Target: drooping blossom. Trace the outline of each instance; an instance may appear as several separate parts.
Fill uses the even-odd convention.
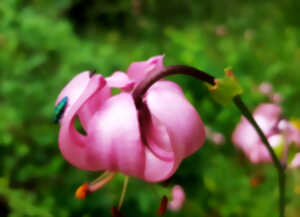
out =
[[[175,185],[172,189],[172,199],[168,204],[168,209],[173,211],[177,211],[181,209],[185,200],[185,193],[183,189],[180,185]]]
[[[253,114],[253,116],[267,138],[270,144],[277,154],[282,157],[286,146],[288,146],[293,143],[299,146],[300,144],[300,131],[290,122],[286,120],[281,118],[281,109],[278,105],[274,104],[260,104],[256,109]],[[264,145],[259,136],[252,125],[246,120],[243,116],[241,120],[237,126],[233,134],[232,139],[234,144],[244,152],[251,162],[255,163],[268,162],[272,161],[271,157],[267,149]]]
[[[136,177],[151,182],[159,182],[167,179],[175,173],[182,160],[192,154],[200,148],[205,138],[204,126],[197,112],[184,96],[183,92],[177,84],[170,81],[161,80],[152,85],[143,97],[143,108],[137,108],[131,94],[135,86],[150,74],[163,69],[163,56],[157,56],[145,61],[135,62],[130,65],[126,73],[118,71],[108,78],[104,78],[99,74],[94,74],[87,71],[77,75],[66,85],[57,98],[56,104],[58,107],[60,128],[59,135],[59,147],[65,159],[74,166],[84,170],[95,171],[107,171],[100,180],[86,188],[81,188],[77,193],[82,196],[99,188],[108,182],[115,176],[115,172],[121,172],[126,175]],[[79,133],[76,129],[74,123],[77,116],[86,134]],[[119,95],[111,95],[111,88],[118,88],[122,90]],[[67,102],[61,105],[63,100]]]

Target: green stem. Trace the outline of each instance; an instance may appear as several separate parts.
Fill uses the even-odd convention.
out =
[[[265,146],[268,150],[272,158],[274,164],[277,170],[278,175],[279,191],[279,209],[280,217],[284,217],[285,209],[285,172],[284,167],[280,162],[271,146],[266,137],[254,119],[251,113],[244,103],[243,102],[240,96],[236,96],[233,100],[235,104],[239,109],[241,112],[245,117],[251,124],[255,129],[259,135]]]

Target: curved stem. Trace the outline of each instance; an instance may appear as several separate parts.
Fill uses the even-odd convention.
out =
[[[233,100],[235,104],[239,109],[245,117],[251,124],[253,126],[268,150],[271,156],[278,173],[279,193],[279,207],[280,217],[284,217],[285,207],[285,172],[284,168],[285,166],[281,164],[275,153],[264,134],[254,119],[251,113],[244,103],[243,102],[240,96],[236,96]]]
[[[169,75],[180,74],[188,75],[196,78],[202,81],[210,84],[215,86],[215,78],[207,73],[192,67],[181,65],[176,65],[172,66],[166,66],[163,70],[152,73],[141,82],[137,86],[132,93],[136,107],[139,109],[143,106],[143,97],[146,92],[151,86],[153,84],[160,79]],[[272,158],[274,164],[277,170],[278,175],[279,193],[279,207],[280,217],[284,217],[285,203],[285,173],[284,168],[281,164],[275,153],[264,134],[254,119],[251,113],[242,100],[240,96],[236,96],[233,100],[236,106],[251,124],[259,135],[265,146],[269,152]]]
[[[137,86],[133,91],[132,94],[137,108],[140,108],[143,103],[142,101],[143,97],[146,92],[150,87],[153,84],[157,81],[169,75],[180,74],[190,75],[191,76],[213,85],[215,84],[215,78],[212,76],[202,71],[192,67],[181,65],[173,65],[175,66],[170,66],[164,67],[164,69],[160,71],[157,71],[151,74],[142,81]]]

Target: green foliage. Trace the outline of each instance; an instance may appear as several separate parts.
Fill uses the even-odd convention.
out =
[[[54,103],[59,92],[74,75],[84,70],[94,69],[106,76],[117,70],[125,70],[132,61],[147,59],[151,56],[164,53],[166,65],[177,64],[188,64],[211,73],[217,77],[222,77],[224,67],[231,65],[244,91],[243,97],[248,105],[253,108],[266,99],[258,93],[256,86],[263,81],[269,81],[284,98],[284,111],[288,117],[300,117],[299,93],[300,41],[299,15],[296,5],[300,4],[297,0],[279,1],[252,1],[238,2],[234,0],[222,1],[186,1],[176,0],[171,4],[167,1],[150,0],[141,2],[140,9],[131,7],[132,1],[79,0],[75,1],[67,0],[39,1],[35,0],[1,0],[0,5],[0,115],[0,155],[1,159],[0,174],[0,216],[25,217],[110,216],[110,207],[118,202],[122,186],[122,175],[118,177],[102,190],[90,196],[84,201],[75,201],[74,196],[75,189],[84,182],[96,178],[96,174],[78,170],[71,166],[62,158],[57,145],[58,126],[52,123]],[[173,184],[181,184],[187,193],[187,202],[179,213],[166,212],[166,216],[186,216],[251,217],[276,216],[277,193],[276,188],[276,174],[272,166],[250,165],[245,158],[231,143],[231,134],[240,117],[238,110],[232,106],[222,108],[209,98],[207,89],[197,80],[181,76],[175,76],[170,79],[179,83],[188,97],[198,110],[205,124],[217,131],[224,133],[227,143],[223,146],[216,146],[208,141],[196,154],[185,160],[171,181],[171,185],[166,189],[160,186],[148,184],[131,178],[123,209],[124,216],[155,216],[161,196],[167,192]],[[299,172],[291,171],[288,189],[289,205],[287,211],[290,217],[296,217],[299,212],[299,196],[294,189],[299,183]],[[260,173],[265,177],[265,181],[257,187],[250,187],[250,179]]]

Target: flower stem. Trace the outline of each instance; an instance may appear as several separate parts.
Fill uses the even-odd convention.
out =
[[[241,112],[251,124],[259,135],[265,146],[268,150],[272,158],[274,164],[277,170],[278,175],[279,191],[279,209],[280,217],[284,217],[285,207],[285,174],[284,165],[281,164],[275,153],[264,134],[254,119],[251,113],[244,103],[243,102],[240,96],[236,96],[233,100],[236,106],[238,107]]]
[[[136,86],[132,93],[135,104],[138,110],[143,106],[143,97],[146,92],[151,86],[153,84],[157,81],[169,75],[179,74],[188,75],[196,78],[202,81],[210,84],[215,86],[215,78],[207,73],[192,67],[181,65],[176,65],[170,66],[165,67],[160,71],[154,72],[147,77],[141,82]],[[280,162],[275,153],[264,134],[254,119],[251,113],[242,100],[240,96],[236,96],[233,100],[235,104],[241,112],[256,130],[271,156],[274,164],[277,170],[278,175],[279,193],[279,209],[280,217],[284,217],[285,203],[285,173],[284,166]]]
[[[196,78],[213,85],[215,84],[215,78],[212,76],[204,72],[192,67],[181,65],[175,65],[173,66],[168,66],[164,67],[161,71],[157,71],[152,73],[141,82],[139,83],[132,93],[135,104],[137,108],[140,108],[143,103],[143,97],[146,92],[151,86],[153,84],[157,81],[169,75],[180,74],[189,75]]]

